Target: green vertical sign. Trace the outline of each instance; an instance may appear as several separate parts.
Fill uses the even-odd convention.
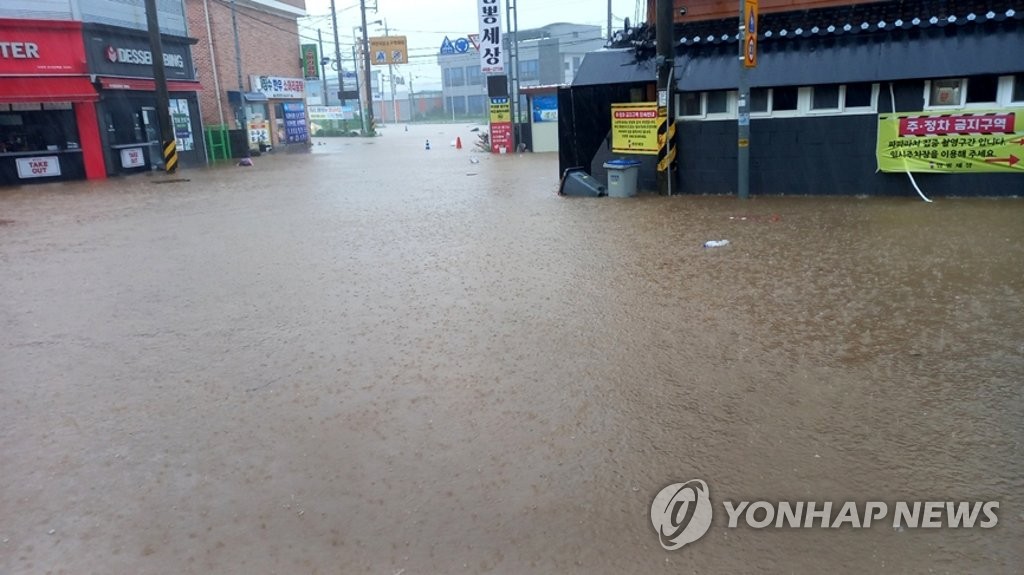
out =
[[[301,44],[301,56],[302,66],[304,73],[305,80],[316,80],[320,79],[320,59],[318,51],[318,46],[315,44]]]

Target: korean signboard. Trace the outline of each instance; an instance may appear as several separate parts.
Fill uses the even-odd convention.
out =
[[[879,116],[877,155],[879,171],[886,172],[976,173],[988,172],[1024,173],[1024,108],[1019,109],[955,111],[950,112],[883,114]]]
[[[408,62],[407,36],[386,36],[382,37],[369,37],[371,64],[374,65],[404,64]]]
[[[501,24],[499,0],[478,0],[478,13],[480,29],[479,44],[479,50],[481,61],[481,73],[485,75],[500,75],[505,73],[502,50],[501,33]]]
[[[300,49],[302,67],[304,74],[305,80],[318,80],[320,77],[320,59],[317,44],[302,44]]]
[[[496,97],[490,99],[490,133],[492,153],[505,153],[512,147],[512,129],[510,99],[507,97]]]
[[[328,106],[312,105],[307,107],[309,119],[314,121],[348,120],[354,118],[354,111],[351,106]]]
[[[643,103],[612,104],[612,153],[627,154],[655,155],[659,153],[658,130],[661,123],[665,121],[664,117],[659,117],[657,102],[647,102]]]
[[[257,148],[261,143],[268,145],[271,143],[268,121],[260,115],[255,116],[251,116],[247,119],[249,136],[250,148]]]
[[[252,75],[250,79],[252,91],[261,92],[271,99],[304,99],[305,81],[300,78],[290,78],[267,76],[260,76]]]
[[[287,103],[283,104],[286,141],[289,143],[303,143],[309,141],[309,133],[308,126],[306,122],[305,108],[303,103]]]

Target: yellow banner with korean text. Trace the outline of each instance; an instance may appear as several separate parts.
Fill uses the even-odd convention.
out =
[[[1024,173],[1024,108],[995,110],[965,110],[885,114],[879,116],[877,148],[878,169],[883,172],[974,173]]]
[[[619,154],[654,155],[659,154],[659,128],[667,119],[659,114],[657,102],[644,102],[642,103],[612,104],[611,108],[612,114],[612,152]]]

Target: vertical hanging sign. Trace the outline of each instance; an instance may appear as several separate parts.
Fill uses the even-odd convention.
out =
[[[505,73],[502,52],[500,11],[499,0],[478,0],[478,12],[480,29],[479,36],[479,50],[481,61],[481,74],[486,75],[501,75]]]
[[[744,5],[744,17],[745,23],[743,53],[744,66],[747,68],[753,68],[757,66],[757,54],[758,0],[745,0]]]
[[[320,80],[320,59],[317,44],[303,44],[301,47],[301,54],[302,66],[304,73],[305,80]]]

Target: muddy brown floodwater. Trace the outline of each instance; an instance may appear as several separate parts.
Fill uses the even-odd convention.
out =
[[[1024,317],[1024,203],[1018,199],[941,199],[930,205],[906,198],[682,197],[590,200],[557,198],[557,159],[550,155],[488,156],[448,146],[457,134],[468,148],[474,138],[466,126],[416,126],[407,131],[389,126],[381,139],[329,141],[310,154],[256,157],[255,167],[182,171],[190,181],[158,185],[148,176],[0,190],[0,574],[498,573],[1019,573],[1024,561]],[[865,529],[728,528],[723,501],[999,501],[997,526],[989,529],[893,529],[890,518]],[[649,517],[652,498],[668,484],[700,478],[708,483],[716,517],[706,536],[676,552],[663,550]],[[704,250],[703,241],[724,238],[729,247]]]

